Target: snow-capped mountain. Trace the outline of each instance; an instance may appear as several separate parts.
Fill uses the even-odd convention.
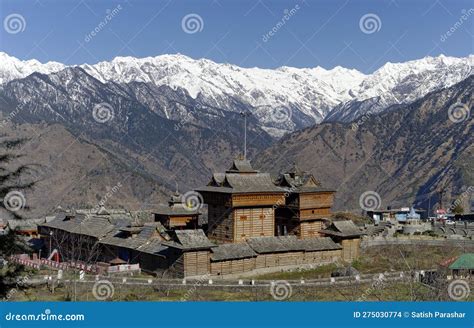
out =
[[[200,98],[204,105],[223,108],[222,104],[227,104],[229,96],[254,108],[253,114],[259,118],[264,126],[271,127],[280,120],[296,112],[300,112],[309,119],[312,123],[321,121],[331,108],[342,102],[350,100],[349,90],[358,86],[364,80],[365,75],[355,70],[338,67],[331,70],[326,70],[320,67],[312,69],[302,69],[283,67],[277,69],[243,68],[228,64],[219,64],[206,59],[195,60],[189,57],[178,54],[144,58],[139,59],[131,57],[118,57],[109,62],[103,62],[93,65],[82,65],[86,72],[103,82],[113,81],[122,83],[139,82],[151,83],[156,86],[166,85],[174,89],[185,89],[193,99]],[[286,130],[293,130],[300,126],[290,119],[285,122],[288,126]],[[281,108],[282,113],[271,113],[276,108]]]
[[[0,85],[1,85],[15,79],[23,78],[35,72],[47,74],[59,71],[65,68],[66,66],[60,63],[51,61],[44,64],[41,63],[35,59],[23,61],[11,56],[7,55],[6,53],[0,52]]]
[[[121,83],[143,104],[153,111],[168,119],[179,119],[189,116],[190,111],[182,106],[176,97],[190,97],[201,112],[192,112],[195,123],[223,112],[237,112],[248,109],[258,121],[263,129],[277,138],[287,132],[296,130],[320,122],[324,119],[336,121],[350,121],[368,112],[381,112],[391,105],[411,102],[432,91],[448,87],[465,79],[471,74],[474,56],[459,58],[442,56],[436,57],[428,57],[403,63],[387,63],[373,73],[366,75],[354,69],[349,69],[338,66],[329,70],[320,67],[310,68],[281,67],[276,69],[244,68],[235,65],[218,63],[205,59],[193,59],[181,54],[142,58],[119,57],[92,65],[84,64],[79,66],[88,74],[103,83]],[[0,52],[0,84],[24,77],[34,72],[49,74],[64,69],[65,65],[54,62],[42,64],[35,60],[22,61]],[[162,97],[163,88],[175,91],[172,105]]]
[[[326,116],[325,121],[342,121],[349,122],[364,114],[381,112],[390,106],[396,104],[406,104],[414,101],[433,91],[449,87],[465,79],[473,73],[474,55],[464,58],[447,57],[442,55],[438,57],[426,57],[422,59],[400,63],[387,63],[372,74],[366,77],[354,92],[356,96],[348,102],[342,102]]]

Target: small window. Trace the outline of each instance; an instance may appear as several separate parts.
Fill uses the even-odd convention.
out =
[[[231,238],[227,235],[225,235],[225,238],[227,239]]]

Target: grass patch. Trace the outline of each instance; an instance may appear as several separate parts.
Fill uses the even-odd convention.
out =
[[[253,279],[260,280],[288,280],[309,279],[313,279],[326,278],[330,277],[332,272],[336,270],[337,268],[336,264],[328,264],[326,265],[322,265],[315,268],[309,269],[302,269],[295,271],[291,271],[277,272],[259,275],[253,277]]]

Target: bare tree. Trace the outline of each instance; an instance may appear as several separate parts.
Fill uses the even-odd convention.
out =
[[[71,232],[58,229],[51,229],[49,232],[51,248],[56,249],[61,260],[63,262],[70,264],[75,264],[80,263],[87,267],[95,265],[99,259],[101,254],[101,248],[97,238],[81,232],[81,229],[79,228],[77,232]],[[68,269],[68,272],[72,274],[72,279],[68,279],[67,292],[66,298],[74,300],[77,300],[77,280],[82,270],[75,265],[71,265]],[[82,227],[81,226],[80,222],[78,227]]]

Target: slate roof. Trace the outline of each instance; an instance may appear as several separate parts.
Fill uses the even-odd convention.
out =
[[[224,173],[214,173],[211,180],[207,186],[199,188],[198,191],[209,192],[232,193],[248,193],[275,192],[284,193],[285,190],[275,185],[272,178],[269,173],[262,173],[252,168],[249,160],[234,160],[232,167]]]
[[[299,243],[303,246],[305,251],[314,251],[329,250],[333,250],[342,249],[342,246],[334,242],[331,238],[327,237],[319,237],[317,238],[311,238],[307,239],[299,240]]]
[[[319,182],[316,180],[312,174],[302,171],[295,165],[291,169],[284,173],[279,175],[279,177],[275,180],[275,184],[281,187],[288,188],[291,192],[295,193],[308,192],[335,192],[335,189],[325,188],[321,187]]]
[[[257,173],[258,171],[253,168],[249,160],[241,159],[235,159],[230,169],[225,172],[228,173]]]
[[[200,214],[199,208],[189,208],[185,202],[187,200],[180,193],[176,192],[172,194],[168,202],[168,205],[158,205],[153,211],[153,213],[161,215],[178,216],[183,216],[196,215]]]
[[[176,204],[171,207],[172,206],[160,205],[156,206],[153,210],[153,213],[162,215],[173,216],[187,216],[200,214],[199,209],[194,209],[188,208],[183,204]]]
[[[198,191],[206,191],[228,193],[248,193],[271,192],[285,193],[285,190],[275,185],[269,173],[242,174],[226,173],[224,180],[216,181],[214,178],[207,186],[199,188]]]
[[[276,237],[261,237],[249,238],[247,241],[248,244],[256,253],[261,254],[279,252],[302,251],[310,251],[333,250],[341,249],[341,246],[334,242],[328,237],[318,237],[306,239],[299,239],[295,236],[278,236]]]
[[[279,236],[277,237],[258,237],[250,238],[246,241],[252,249],[259,254],[277,252],[283,252],[303,250],[297,244],[298,239],[294,236]]]
[[[50,222],[39,225],[40,226],[58,229],[72,233],[90,236],[97,238],[103,237],[108,233],[112,231],[115,227],[110,221],[104,218],[94,217],[87,218],[83,215],[77,214],[75,218],[68,219],[67,217],[59,215],[57,218]]]
[[[455,270],[456,269],[463,269],[474,270],[474,253],[465,253],[467,254],[463,254],[449,266],[449,269]]]
[[[217,247],[212,248],[211,260],[215,261],[232,260],[256,257],[257,255],[249,245],[245,243],[240,243],[238,244],[224,244]]]
[[[6,223],[9,229],[13,230],[17,229],[18,230],[36,230],[38,225],[48,222],[48,220],[46,219],[42,218],[40,219],[10,219],[6,220]],[[50,219],[49,219],[50,222],[52,220]]]
[[[332,235],[342,237],[348,237],[364,235],[365,233],[360,230],[351,220],[342,220],[340,221],[333,221],[331,225],[326,229],[325,230],[321,230],[320,232],[327,235]]]
[[[184,250],[190,250],[209,249],[216,246],[216,245],[209,241],[209,240],[202,229],[196,230],[177,230],[172,232],[175,238],[175,241],[167,241],[162,243],[165,245]]]
[[[167,246],[163,244],[162,240],[158,239],[159,238],[155,238],[150,240],[149,240],[138,249],[139,251],[144,253],[156,255],[165,250],[169,248]]]
[[[147,242],[147,239],[137,237],[133,238],[124,238],[113,236],[107,236],[99,241],[100,244],[115,246],[130,249],[136,250]]]
[[[41,224],[39,226],[58,229],[72,233],[80,234],[99,238],[104,237],[115,230],[131,226],[136,220],[130,213],[124,210],[106,210],[102,208],[100,209],[83,209],[72,212],[61,211],[55,214],[53,219],[49,222]]]

